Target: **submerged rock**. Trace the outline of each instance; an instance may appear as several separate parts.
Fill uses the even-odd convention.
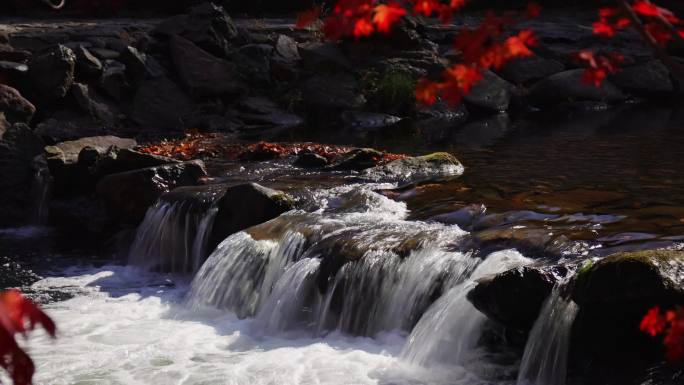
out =
[[[179,186],[187,186],[200,184],[201,179],[207,176],[203,161],[190,161],[182,163],[171,164],[109,175],[101,180],[97,185],[97,193],[112,218],[127,224],[136,225],[142,220],[148,208],[154,204],[161,195]]]
[[[319,168],[324,167],[328,164],[328,160],[324,157],[315,153],[309,152],[304,153],[300,154],[294,163],[295,166],[306,168]]]
[[[378,165],[383,156],[383,153],[371,148],[360,148],[349,151],[344,157],[344,158],[330,168],[337,170],[352,170],[359,171],[373,167]]]
[[[445,152],[438,152],[428,155],[416,157],[409,157],[393,161],[384,165],[374,167],[364,171],[363,176],[378,181],[396,181],[403,184],[438,178],[447,178],[456,177],[462,175],[464,171],[464,167],[457,158],[450,154]]]

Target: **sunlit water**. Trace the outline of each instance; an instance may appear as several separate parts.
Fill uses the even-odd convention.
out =
[[[406,339],[397,333],[386,333],[374,339],[331,334],[323,338],[313,338],[304,330],[299,335],[256,337],[251,333],[255,319],[238,320],[232,313],[214,310],[195,311],[180,304],[188,283],[173,278],[118,266],[107,266],[100,268],[74,268],[64,272],[64,277],[43,279],[33,286],[38,289],[57,289],[74,292],[75,298],[44,306],[60,327],[56,341],[39,332],[28,344],[37,366],[36,384],[342,384],[488,384],[458,367],[443,367],[427,370],[407,364],[398,358]]]

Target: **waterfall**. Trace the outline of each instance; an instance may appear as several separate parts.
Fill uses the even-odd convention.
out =
[[[193,272],[198,270],[207,253],[207,246],[218,209],[210,205],[207,209],[204,204],[191,201],[175,201],[171,202],[160,200],[153,207],[149,208],[143,221],[137,231],[135,239],[129,253],[129,263],[142,268],[174,272]]]
[[[467,300],[466,295],[476,284],[476,280],[485,276],[502,272],[532,262],[513,249],[493,253],[486,257],[471,274],[467,281],[453,287],[447,293],[434,303],[422,317],[413,330],[401,354],[402,358],[412,364],[429,367],[435,363],[446,364],[462,364],[469,358],[468,354],[475,348],[481,333],[486,317],[482,314]]]
[[[545,302],[535,323],[529,335],[521,363],[517,383],[519,385],[565,385],[567,376],[567,364],[572,326],[579,308],[572,300],[563,298],[561,291],[562,285],[557,285]]]
[[[351,191],[331,200],[326,208],[315,212],[291,211],[274,220],[228,237],[212,254],[195,276],[187,300],[191,307],[210,306],[232,310],[240,317],[256,317],[255,325],[267,331],[280,331],[306,324],[319,335],[336,330],[358,335],[372,336],[382,331],[397,330],[410,331],[426,309],[447,290],[463,281],[476,266],[478,260],[457,248],[466,233],[454,226],[403,220],[406,212],[402,205],[370,191]]]

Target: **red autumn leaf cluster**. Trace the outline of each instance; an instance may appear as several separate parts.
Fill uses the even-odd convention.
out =
[[[615,73],[620,70],[620,65],[626,60],[623,56],[617,53],[613,53],[605,55],[600,55],[588,50],[583,50],[576,55],[576,60],[586,68],[582,80],[585,83],[599,87],[608,75]]]
[[[648,311],[642,320],[640,325],[640,329],[653,337],[664,334],[663,342],[666,349],[666,356],[669,361],[673,363],[680,363],[684,362],[684,308],[679,308],[662,312],[660,308],[656,306]]]
[[[664,44],[678,36],[684,37],[684,21],[677,17],[674,13],[667,9],[658,6],[652,3],[648,0],[637,0],[629,4],[627,10],[623,7],[610,7],[599,9],[599,20],[593,24],[594,33],[601,36],[609,38],[615,36],[617,32],[633,25],[634,21],[629,12],[632,12],[643,19],[644,28],[654,40],[660,44]]]
[[[220,158],[226,160],[260,161],[277,159],[297,155],[303,152],[310,152],[324,157],[330,161],[334,161],[341,158],[352,150],[352,147],[311,143],[278,143],[262,141],[249,144],[233,142],[227,137],[220,134],[191,132],[183,138],[175,140],[166,140],[156,143],[151,143],[137,147],[138,152],[167,157],[184,161],[199,158]],[[384,152],[378,163],[385,163],[406,157],[405,155]]]
[[[30,357],[17,343],[15,336],[20,335],[26,337],[28,333],[33,330],[40,324],[51,336],[55,337],[56,327],[52,320],[30,300],[25,297],[17,290],[10,290],[0,293],[0,366],[8,372],[13,381],[14,385],[31,385],[35,367]]]
[[[489,14],[477,28],[463,28],[455,39],[454,48],[462,52],[463,59],[446,70],[440,80],[421,79],[418,83],[416,97],[418,101],[428,105],[436,102],[440,97],[453,104],[459,103],[475,84],[482,80],[484,71],[492,68],[499,69],[512,59],[534,55],[530,48],[537,43],[533,31],[527,29],[512,35],[505,32],[519,22],[509,14],[500,17]],[[377,32],[386,33],[406,15],[411,14],[437,18],[444,23],[450,22],[454,14],[466,5],[467,0],[337,0],[330,14],[323,19],[323,30],[327,38],[334,41],[344,37],[362,38]],[[619,30],[634,26],[635,20],[657,44],[664,44],[675,38],[684,39],[684,22],[667,9],[658,6],[647,0],[617,1],[620,6],[599,9],[599,20],[594,25],[594,34],[605,37],[614,37]],[[600,54],[582,50],[576,56],[577,60],[587,68],[582,81],[599,87],[607,75],[616,72],[623,60],[619,54]],[[300,15],[297,27],[309,26],[321,16],[321,8],[315,8]],[[525,12],[527,17],[537,17],[541,10],[537,3],[529,3]]]

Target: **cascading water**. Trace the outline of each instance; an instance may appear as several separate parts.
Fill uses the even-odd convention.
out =
[[[160,200],[152,207],[148,211],[136,234],[134,242],[129,252],[129,263],[144,268],[175,272],[193,272],[199,269],[208,251],[206,249],[213,225],[214,219],[217,213],[217,208],[211,206],[207,208],[192,201],[177,201],[171,202]]]
[[[422,366],[431,366],[435,363],[461,364],[468,359],[468,355],[476,345],[480,336],[486,317],[474,308],[466,298],[467,293],[475,286],[476,280],[487,275],[499,273],[512,268],[530,263],[530,259],[526,258],[516,251],[508,250],[493,253],[486,257],[471,274],[468,280],[452,288],[432,305],[412,331],[407,343],[401,354],[402,358],[411,363]]]
[[[535,323],[529,335],[521,363],[518,377],[517,385],[565,385],[567,374],[567,364],[572,326],[579,309],[573,301],[562,296],[562,285],[557,285],[545,302]]]
[[[404,221],[405,211],[404,205],[367,190],[350,191],[330,201],[326,209],[311,213],[300,211],[287,213],[272,221],[227,238],[208,259],[194,279],[188,301],[195,308],[205,305],[234,310],[240,317],[255,316],[262,321],[267,313],[268,320],[260,323],[267,329],[281,331],[294,325],[311,324],[320,335],[332,330],[372,336],[379,332],[398,329],[409,331],[428,306],[445,291],[464,280],[478,261],[467,253],[456,250],[465,233],[454,226]],[[301,311],[268,314],[267,309],[282,308],[292,295],[296,297]]]

